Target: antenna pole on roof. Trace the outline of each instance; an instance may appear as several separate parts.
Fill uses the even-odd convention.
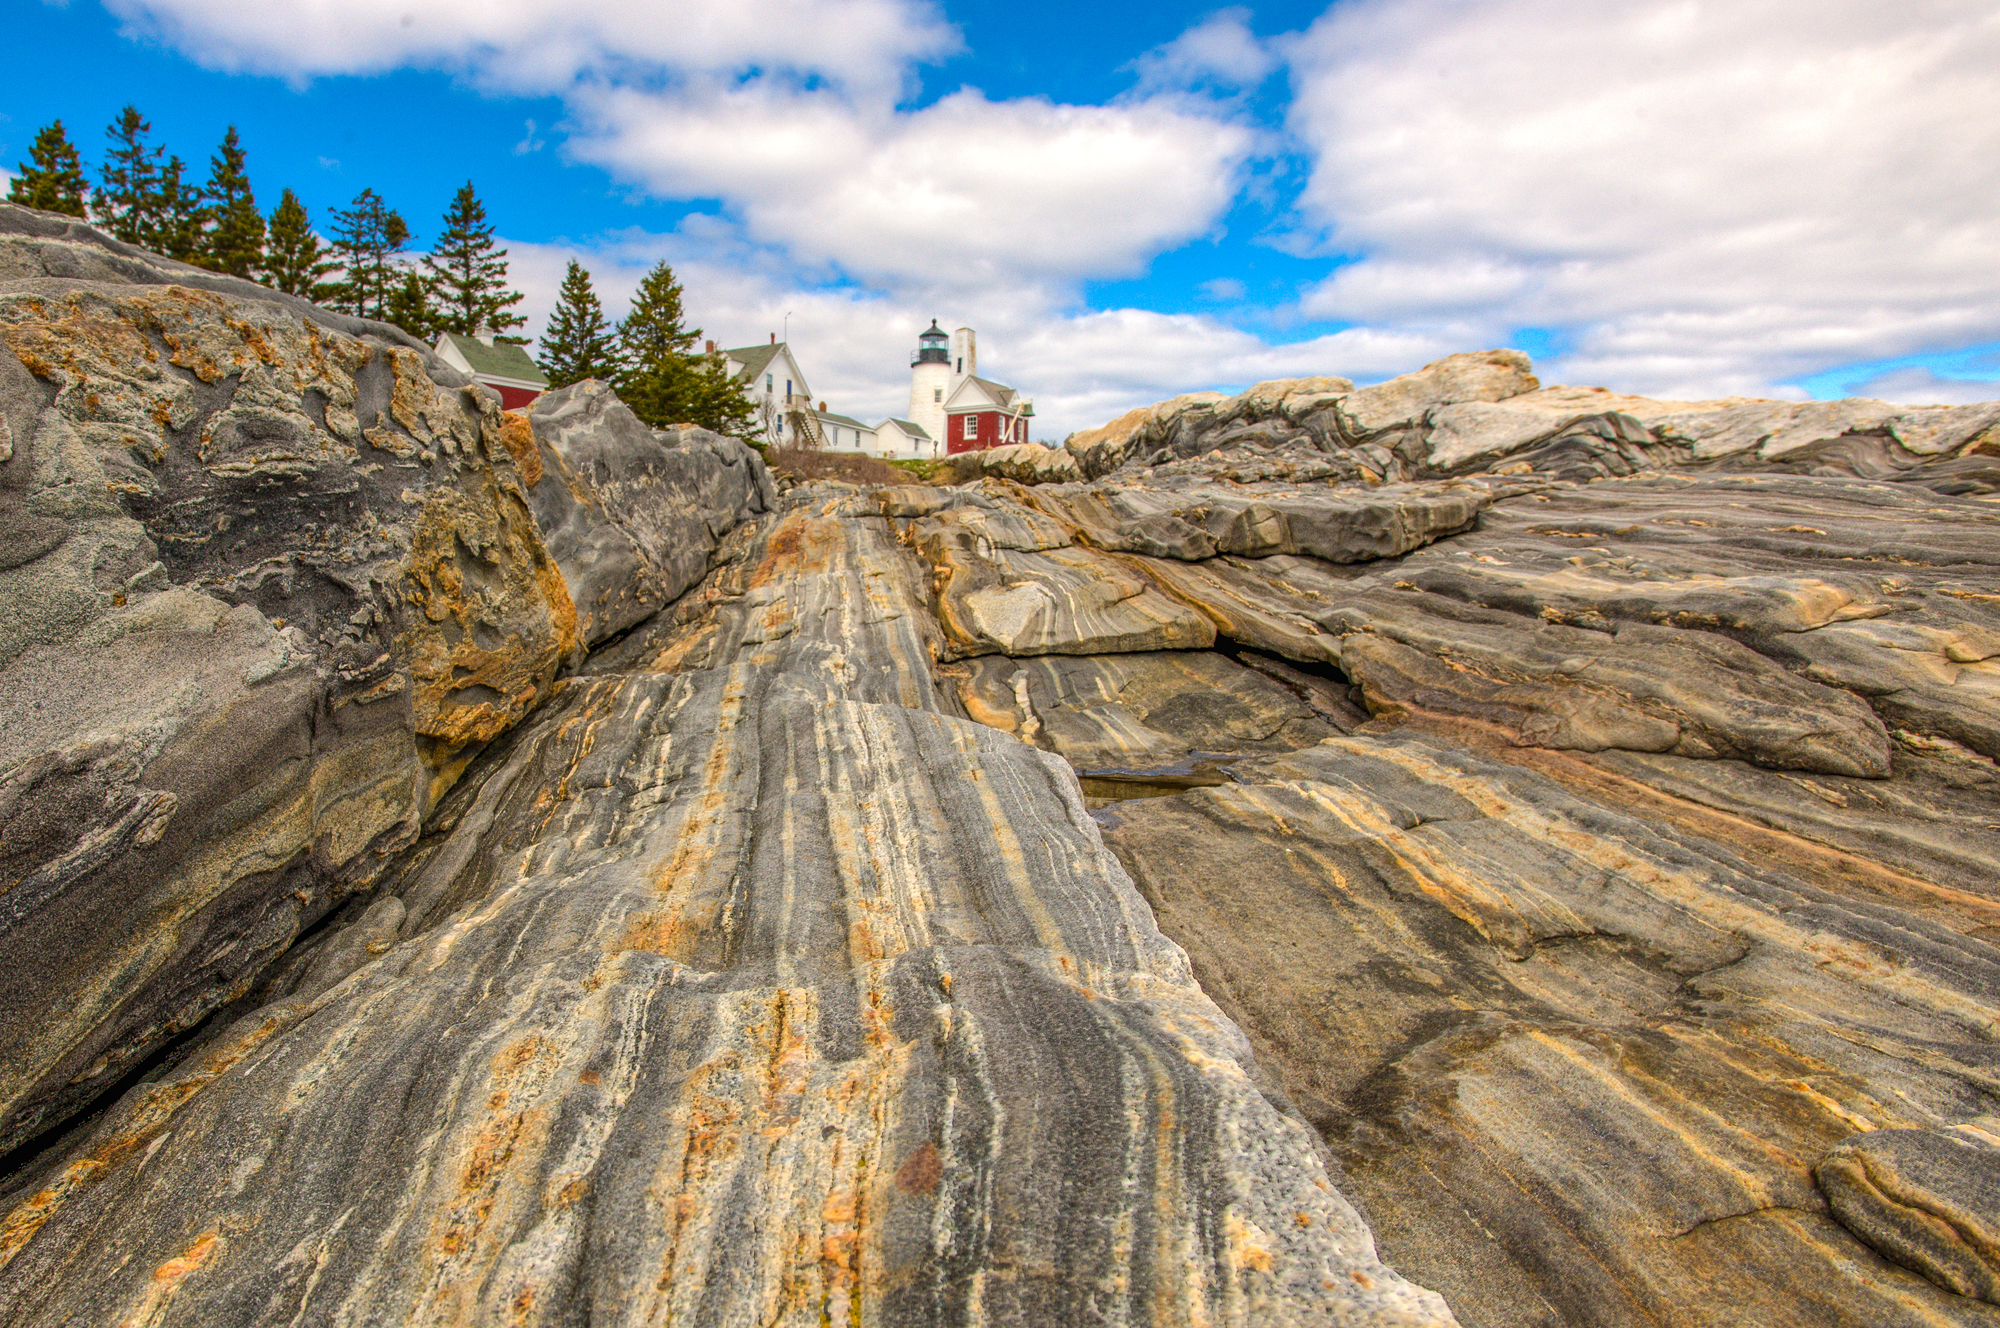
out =
[[[783,317],[783,322],[784,332],[783,339],[788,345],[788,322],[791,311],[786,311]]]

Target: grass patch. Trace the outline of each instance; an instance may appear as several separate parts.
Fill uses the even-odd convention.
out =
[[[897,485],[911,482],[910,476],[890,463],[863,455],[796,448],[768,447],[764,449],[767,464],[773,473],[805,481],[834,480],[867,485]]]

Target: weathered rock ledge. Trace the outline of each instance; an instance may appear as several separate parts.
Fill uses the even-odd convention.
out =
[[[594,383],[509,415],[398,337],[0,207],[0,872],[1,1114],[13,1172],[0,1186],[0,1326],[86,1323],[2000,1325],[2000,1228],[2000,509],[1989,497],[1996,407],[1649,403],[1539,384],[1511,352],[1462,357],[1370,389],[1324,378],[1176,399],[959,488],[774,487],[749,448],[693,429],[649,431]]]

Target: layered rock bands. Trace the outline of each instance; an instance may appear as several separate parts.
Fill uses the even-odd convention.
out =
[[[509,415],[389,328],[352,322],[17,209],[2,210],[0,654],[0,1115],[13,1170],[0,1191],[0,1323],[2000,1325],[2000,512],[1986,496],[1997,409],[1653,402],[1537,385],[1513,353],[1464,356],[1371,389],[1322,378],[1162,402],[1045,457],[1014,449],[965,486],[774,488],[749,448],[690,428],[650,431],[594,383]]]

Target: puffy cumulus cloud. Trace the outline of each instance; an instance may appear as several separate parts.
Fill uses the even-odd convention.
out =
[[[1290,123],[1316,161],[1299,205],[1332,252],[1356,256],[1303,299],[1307,315],[1421,333],[1456,325],[1480,345],[1522,327],[1559,329],[1569,349],[1544,375],[1679,396],[1762,391],[1826,367],[1993,339],[2000,331],[2000,227],[1990,205],[2000,178],[2000,13],[1986,0],[1818,0],[1356,0],[1336,6],[1287,48],[1296,93]]]
[[[405,66],[463,69],[511,90],[551,90],[584,73],[788,70],[867,88],[895,88],[912,61],[935,58],[958,48],[958,36],[930,0],[429,0],[421,5],[408,0],[106,0],[108,7],[137,31],[165,42],[212,66],[305,78],[325,74],[364,74]]]
[[[1250,11],[1242,6],[1220,11],[1192,27],[1173,40],[1144,54],[1132,64],[1143,86],[1157,88],[1214,87],[1232,89],[1256,88],[1279,67],[1279,59],[1248,27]]]
[[[700,223],[671,236],[629,234],[573,245],[510,242],[511,278],[527,294],[528,333],[539,335],[570,257],[582,262],[612,317],[623,315],[638,281],[656,261],[669,261],[684,287],[689,320],[725,347],[759,343],[782,330],[792,343],[815,395],[836,411],[872,422],[908,412],[909,358],[918,334],[935,316],[948,328],[969,324],[978,330],[980,373],[1014,385],[1036,401],[1036,436],[1054,441],[1138,406],[1200,387],[1239,387],[1270,378],[1341,372],[1366,379],[1390,375],[1465,347],[1449,333],[1431,335],[1356,329],[1280,347],[1209,317],[1131,309],[1085,312],[1066,307],[1059,287],[1017,286],[972,297],[960,290],[914,286],[894,296],[848,287],[802,288],[781,251],[746,248],[715,226]]]
[[[995,101],[966,89],[913,112],[765,78],[735,84],[654,91],[607,85],[578,91],[574,104],[587,127],[572,149],[663,196],[723,198],[755,242],[782,246],[806,264],[825,264],[863,280],[904,284],[945,277],[967,291],[1133,273],[1152,255],[1207,232],[1229,204],[1257,137],[1251,128],[1156,99],[1101,106],[1060,105],[1037,99]]]

